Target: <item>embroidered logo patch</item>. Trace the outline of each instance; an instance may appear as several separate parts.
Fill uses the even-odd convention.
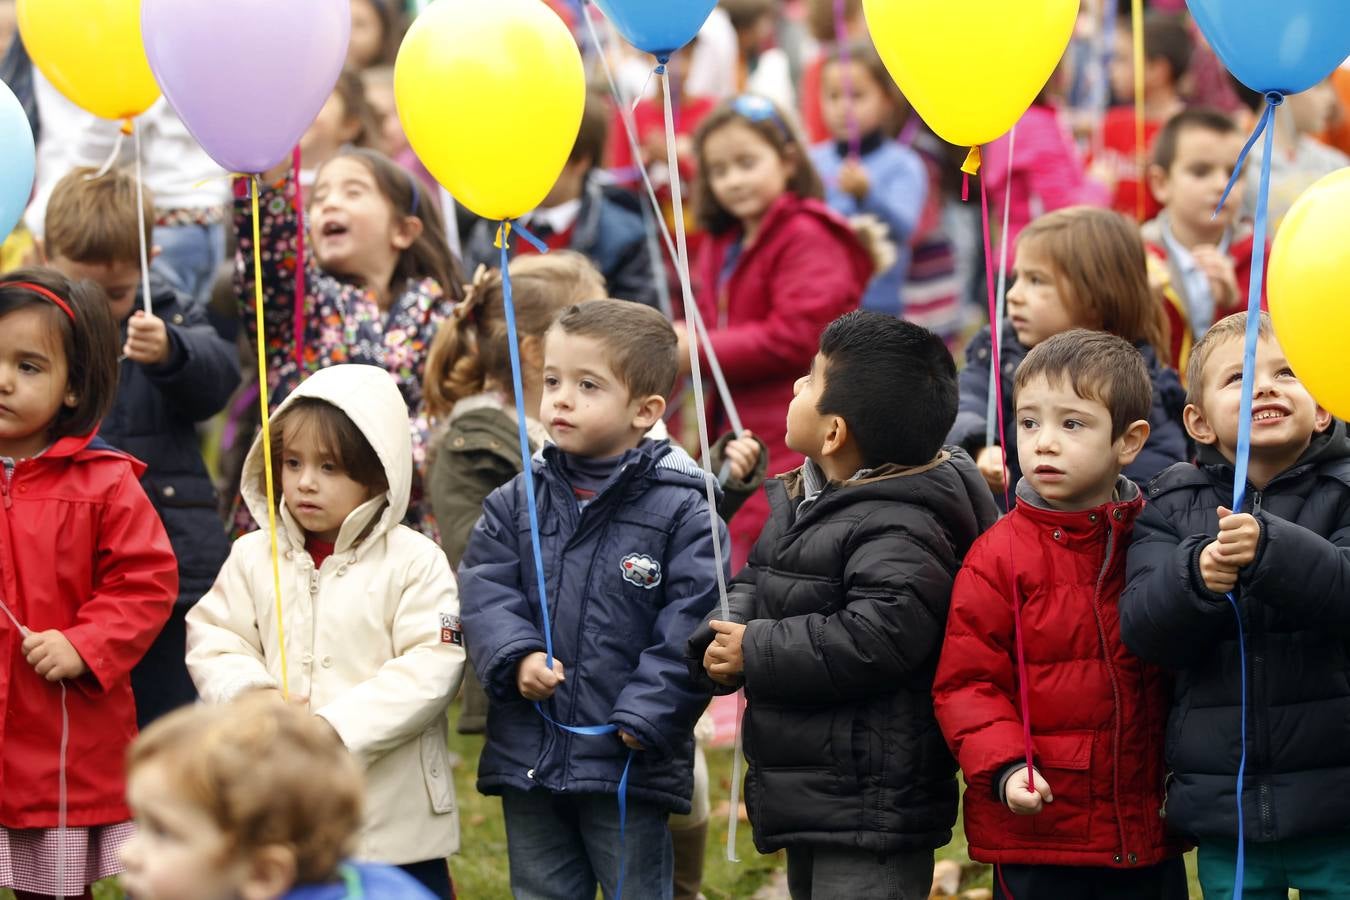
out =
[[[621,561],[621,571],[624,578],[633,584],[648,590],[654,589],[661,583],[662,577],[660,564],[648,556],[640,554],[630,554]]]
[[[449,644],[464,647],[464,641],[460,616],[440,613],[440,643]]]

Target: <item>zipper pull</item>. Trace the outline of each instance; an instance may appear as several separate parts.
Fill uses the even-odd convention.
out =
[[[1258,490],[1253,493],[1253,508],[1252,515],[1260,514],[1261,510],[1263,495],[1262,497],[1263,492]]]

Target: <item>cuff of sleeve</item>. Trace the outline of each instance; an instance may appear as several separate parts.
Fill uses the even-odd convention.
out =
[[[168,357],[164,363],[144,367],[150,376],[157,379],[165,379],[177,376],[187,364],[189,357],[186,345],[174,326],[166,324],[166,329],[169,345]]]

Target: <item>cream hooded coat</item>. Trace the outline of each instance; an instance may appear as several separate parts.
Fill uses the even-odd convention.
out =
[[[446,857],[458,849],[459,835],[447,746],[447,708],[462,680],[465,655],[459,636],[459,606],[456,585],[443,551],[432,541],[401,524],[409,498],[412,462],[406,405],[388,372],[371,366],[343,365],[322,370],[301,384],[278,409],[278,413],[304,396],[322,399],[341,409],[365,435],[384,465],[390,490],[355,509],[342,525],[334,553],[317,570],[305,548],[305,534],[282,501],[277,522],[287,669],[290,698],[307,698],[309,708],[331,724],[366,772],[366,814],[357,854],[361,860],[400,864]],[[251,690],[281,687],[282,671],[268,531],[265,527],[238,540],[214,585],[187,616],[187,667],[205,703],[223,703]],[[267,523],[263,451],[259,437],[246,457],[241,492],[255,521]]]

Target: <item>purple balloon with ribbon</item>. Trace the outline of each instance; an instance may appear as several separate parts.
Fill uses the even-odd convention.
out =
[[[637,48],[660,58],[666,58],[689,43],[695,38],[716,5],[716,0],[591,0],[616,27],[625,40]]]
[[[142,0],[142,33],[150,66],[166,98],[207,153],[227,171],[244,174],[266,172],[283,162],[317,115],[332,92],[345,62],[351,27],[349,0]]]

